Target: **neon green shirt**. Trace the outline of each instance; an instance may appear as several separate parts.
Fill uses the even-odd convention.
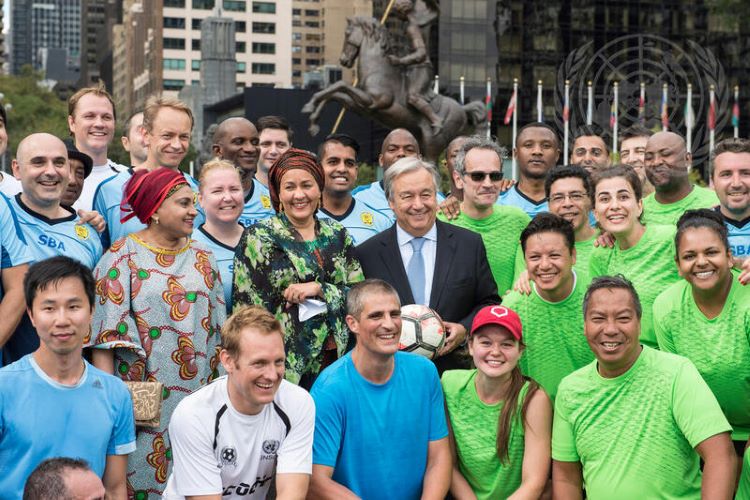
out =
[[[643,199],[643,209],[642,222],[645,224],[657,224],[674,226],[685,211],[692,209],[711,208],[719,204],[719,201],[714,191],[710,189],[696,185],[694,185],[692,191],[683,199],[673,203],[667,204],[659,203],[655,198],[655,194],[653,193]]]
[[[439,219],[480,234],[485,245],[489,264],[498,288],[498,294],[502,296],[506,292],[512,288],[515,279],[525,267],[520,241],[521,233],[531,220],[525,212],[515,207],[495,205],[491,215],[483,219],[474,219],[461,212],[455,220],[447,220],[444,215],[438,214]]]
[[[687,357],[694,363],[701,375],[713,392],[733,429],[732,439],[746,441],[750,435],[750,288],[737,283],[738,272],[734,272],[731,287],[722,312],[714,319],[707,319],[695,304],[690,283],[682,280],[674,284],[657,297],[653,307],[655,329],[660,349]]]
[[[471,370],[451,370],[444,372],[441,379],[450,421],[456,444],[460,470],[479,500],[506,498],[519,488],[522,480],[522,468],[525,445],[524,440],[524,431],[520,412],[529,387],[528,381],[523,387],[518,397],[518,413],[512,421],[508,447],[508,464],[502,464],[497,454],[496,443],[499,417],[503,407],[503,402],[490,405],[481,401],[476,390],[475,381],[477,369]]]
[[[596,233],[593,237],[587,240],[575,242],[576,258],[576,262],[574,269],[581,282],[588,285],[591,281],[589,265],[591,254],[594,248],[594,243],[597,237]]]
[[[538,382],[548,395],[554,400],[560,382],[564,377],[591,362],[594,358],[584,335],[582,308],[583,299],[588,284],[577,278],[573,290],[567,298],[557,303],[548,302],[541,298],[533,285],[531,294],[527,295],[513,291],[503,298],[503,305],[517,312],[521,319],[523,327],[523,339],[526,346],[519,363],[522,373]]]
[[[680,279],[675,261],[674,236],[677,228],[668,226],[648,225],[639,242],[629,249],[621,250],[616,243],[614,248],[600,247],[594,248],[590,257],[590,272],[592,279],[596,276],[621,274],[632,282],[639,296],[644,314],[641,321],[641,342],[656,349],[657,343],[653,327],[652,308],[655,298],[666,288]]]
[[[560,385],[555,405],[551,456],[557,461],[581,463],[587,495],[590,500],[677,499],[701,499],[701,479],[699,456],[693,449],[707,438],[731,430],[715,398],[693,364],[685,358],[645,347],[634,364],[625,374],[615,378],[602,378],[594,362],[566,377]]]

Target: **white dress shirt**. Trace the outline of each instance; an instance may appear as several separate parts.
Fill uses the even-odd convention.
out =
[[[425,240],[421,251],[425,266],[425,300],[427,306],[430,302],[432,285],[435,268],[437,244],[437,229],[435,223],[432,227],[424,236]],[[407,269],[413,254],[413,249],[410,241],[416,237],[403,230],[397,222],[396,226],[397,236],[397,240],[404,268]]]

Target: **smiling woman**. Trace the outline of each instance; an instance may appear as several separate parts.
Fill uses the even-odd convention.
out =
[[[137,451],[129,457],[128,481],[136,498],[161,498],[148,493],[161,494],[165,487],[171,448],[166,430],[173,410],[184,397],[212,380],[217,373],[218,363],[219,329],[226,317],[222,284],[213,253],[190,238],[196,213],[195,196],[182,173],[166,168],[160,168],[153,171],[137,170],[125,188],[123,206],[127,219],[135,216],[148,227],[115,242],[96,267],[97,306],[92,323],[92,336],[87,344],[93,348],[93,363],[101,369],[118,375],[124,380],[161,382],[165,389],[159,428],[138,429]]]
[[[364,278],[360,266],[354,255],[354,245],[348,233],[338,222],[328,219],[319,220],[316,216],[324,183],[324,171],[313,155],[299,149],[290,149],[281,155],[270,168],[268,175],[270,196],[277,215],[249,227],[240,241],[234,263],[233,309],[237,309],[243,305],[254,304],[266,307],[281,323],[284,329],[287,355],[286,379],[309,388],[321,370],[344,352],[350,341],[344,319],[346,312],[345,298],[348,287]],[[308,311],[312,317],[303,316]]]

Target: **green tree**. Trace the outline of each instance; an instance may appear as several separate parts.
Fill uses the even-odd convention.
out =
[[[67,124],[67,107],[66,102],[58,98],[54,93],[40,85],[41,74],[32,70],[30,66],[24,66],[20,75],[0,75],[0,91],[4,95],[2,103],[6,108],[8,118],[7,129],[9,137],[9,144],[8,151],[13,158],[19,142],[24,138],[32,133],[39,132],[47,132],[62,138],[69,137],[69,130]]]

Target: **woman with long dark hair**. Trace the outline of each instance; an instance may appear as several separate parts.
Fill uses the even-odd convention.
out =
[[[443,374],[442,381],[450,427],[450,438],[454,459],[451,487],[451,494],[456,498],[498,499],[511,497],[538,498],[544,490],[549,475],[552,410],[550,399],[536,382],[523,376],[517,363],[524,349],[520,316],[512,310],[500,305],[483,307],[475,317],[468,340],[468,347],[476,368],[471,370],[450,370]]]

